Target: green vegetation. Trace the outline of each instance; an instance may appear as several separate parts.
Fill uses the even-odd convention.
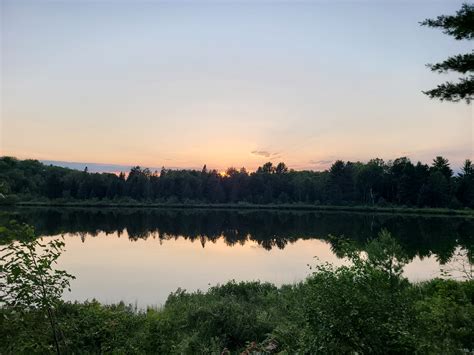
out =
[[[275,166],[268,162],[251,174],[244,169],[229,168],[224,175],[214,170],[170,170],[163,168],[160,173],[137,167],[132,168],[129,174],[89,173],[53,166],[46,166],[35,160],[19,160],[4,156],[0,161],[0,203],[31,203],[85,205],[122,205],[126,206],[143,205],[184,205],[189,206],[224,205],[242,208],[246,206],[279,206],[289,208],[302,208],[298,206],[327,206],[377,208],[442,208],[457,209],[474,207],[474,165],[467,159],[459,174],[454,175],[447,158],[437,157],[430,166],[420,163],[414,164],[407,158],[403,157],[387,162],[376,158],[366,163],[336,161],[329,170],[320,172],[288,170],[283,162]]]
[[[61,350],[78,353],[179,353],[189,354],[239,352],[246,350],[257,353],[381,353],[435,353],[454,354],[473,349],[474,315],[474,281],[461,282],[436,279],[419,285],[413,285],[403,282],[392,292],[387,277],[382,274],[352,269],[322,271],[310,277],[302,284],[278,288],[268,283],[250,282],[240,283],[230,282],[224,285],[213,287],[206,293],[178,291],[170,295],[163,308],[140,311],[124,304],[102,305],[95,301],[82,303],[61,303],[56,310],[62,331]],[[0,326],[1,341],[0,348],[1,353],[52,353],[53,343],[44,318],[36,312],[20,314],[3,307],[1,311]]]
[[[52,332],[56,353],[60,353],[59,339],[60,333],[54,310],[60,302],[63,293],[65,289],[69,290],[70,280],[75,277],[64,271],[54,269],[53,266],[61,254],[65,243],[61,240],[51,240],[46,243],[35,237],[33,229],[29,226],[12,222],[9,229],[10,234],[18,235],[22,237],[18,242],[10,243],[0,251],[0,304],[14,312],[37,312],[47,319]],[[4,234],[2,229],[0,234]]]
[[[338,238],[337,252],[347,257],[351,262],[349,266],[336,267],[326,264],[316,264],[312,274],[304,281],[298,284],[279,287],[266,283],[257,282],[229,283],[211,288],[206,292],[189,292],[178,290],[171,294],[163,307],[144,311],[123,304],[102,305],[94,301],[82,303],[54,302],[54,311],[58,326],[59,349],[55,350],[54,341],[43,311],[26,303],[19,307],[4,305],[0,310],[0,353],[50,353],[54,352],[75,353],[177,353],[181,354],[210,353],[399,353],[441,353],[452,354],[474,351],[474,282],[436,279],[422,284],[411,284],[402,276],[401,271],[407,260],[405,253],[386,230],[377,237],[366,245],[366,254],[362,254],[350,243]],[[26,260],[20,253],[20,260]]]
[[[460,78],[457,83],[450,82],[446,82],[437,86],[437,88],[423,92],[431,98],[437,98],[441,100],[456,102],[463,100],[468,104],[474,99],[474,50],[470,53],[457,55],[448,58],[441,63],[429,64],[428,67],[433,71],[440,73],[456,72],[466,76]],[[474,4],[462,4],[461,8],[454,16],[439,16],[435,19],[428,19],[420,23],[424,26],[442,29],[444,33],[454,37],[457,40],[470,40],[474,39]]]

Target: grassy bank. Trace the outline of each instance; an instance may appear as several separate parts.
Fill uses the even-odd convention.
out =
[[[83,303],[62,303],[55,309],[62,336],[61,347],[65,353],[192,354],[251,353],[436,353],[453,354],[474,349],[474,282],[461,282],[441,280],[415,285],[402,282],[390,289],[388,280],[381,275],[361,275],[358,281],[352,280],[353,272],[347,270],[334,273],[326,272],[310,278],[301,284],[277,288],[272,284],[254,282],[244,283],[231,283],[211,288],[207,293],[178,291],[170,295],[163,308],[140,311],[124,304],[102,305],[95,301]],[[8,309],[0,309],[0,353],[53,353],[54,349],[47,322],[42,313],[33,311],[21,314]]]
[[[26,207],[82,207],[86,208],[90,207],[113,208],[155,208],[178,209],[224,209],[247,210],[283,210],[306,211],[331,211],[381,213],[409,214],[428,215],[438,215],[461,216],[474,217],[474,210],[469,209],[429,208],[399,207],[363,206],[341,206],[325,205],[303,204],[261,204],[233,203],[219,204],[190,202],[188,203],[167,203],[128,201],[98,200],[50,200],[48,201],[19,201],[3,205]]]

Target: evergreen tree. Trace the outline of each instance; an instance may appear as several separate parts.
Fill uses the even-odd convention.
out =
[[[456,55],[448,58],[442,62],[434,64],[427,64],[431,70],[439,73],[456,72],[465,75],[457,82],[446,82],[437,86],[437,88],[422,92],[432,98],[437,98],[441,100],[457,102],[463,100],[469,104],[474,97],[474,50],[469,53]],[[442,29],[444,33],[454,37],[457,40],[470,40],[474,39],[474,4],[463,4],[461,8],[455,15],[449,16],[442,15],[434,19],[427,19],[421,23],[421,25],[436,28]]]

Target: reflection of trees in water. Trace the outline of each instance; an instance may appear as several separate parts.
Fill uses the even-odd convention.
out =
[[[473,243],[474,219],[455,217],[437,217],[378,214],[361,214],[326,212],[278,211],[187,210],[133,209],[36,209],[22,209],[15,213],[17,218],[35,226],[37,232],[41,235],[50,235],[64,233],[95,236],[102,232],[109,234],[118,233],[119,237],[125,230],[131,240],[145,239],[151,236],[165,240],[181,238],[192,241],[199,241],[204,247],[207,242],[215,242],[222,237],[227,245],[243,244],[249,240],[257,243],[268,250],[276,247],[282,249],[287,245],[301,239],[327,239],[327,235],[343,236],[355,242],[361,248],[368,239],[374,238],[382,228],[388,229],[412,258],[416,256],[425,257],[435,254],[440,262],[447,262],[459,245],[466,250],[472,250]]]

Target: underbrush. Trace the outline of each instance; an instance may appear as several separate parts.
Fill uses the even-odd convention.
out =
[[[360,273],[351,267],[317,272],[302,283],[278,288],[268,283],[252,282],[232,282],[212,288],[208,291],[191,293],[181,290],[171,294],[163,308],[141,311],[123,304],[103,305],[95,301],[82,303],[61,303],[55,311],[61,332],[61,348],[68,353],[180,353],[184,354],[240,352],[259,353],[336,353],[458,353],[474,350],[474,281],[461,282],[437,279],[425,283],[413,285],[404,280],[393,289],[389,280],[383,273]],[[17,312],[4,307],[0,312],[1,353],[51,353],[55,351],[47,321],[41,312]]]

